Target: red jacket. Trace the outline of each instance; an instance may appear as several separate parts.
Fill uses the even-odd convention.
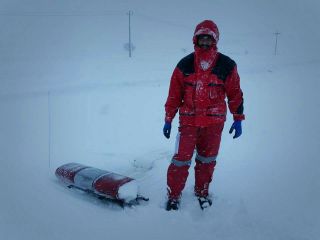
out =
[[[179,109],[180,121],[180,125],[203,126],[209,126],[226,120],[227,106],[225,99],[227,96],[229,109],[233,116],[234,120],[244,120],[243,107],[243,94],[240,85],[240,79],[237,70],[236,63],[228,57],[218,52],[215,44],[211,52],[204,52],[196,46],[195,35],[194,37],[195,51],[181,60],[176,67],[173,73],[171,80],[168,97],[165,106],[166,115],[164,121],[171,122]],[[204,30],[208,29],[215,34],[215,39],[219,39],[219,33],[217,27],[210,22],[205,21],[198,25],[195,31],[203,34]],[[202,65],[205,61],[205,67]],[[202,29],[204,25],[206,28]]]

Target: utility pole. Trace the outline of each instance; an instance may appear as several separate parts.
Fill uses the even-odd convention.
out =
[[[277,55],[277,49],[278,41],[278,37],[280,34],[281,33],[277,31],[273,34],[275,34],[275,39],[276,37],[275,42],[275,50],[274,54]]]
[[[52,146],[51,139],[51,126],[52,128],[51,120],[52,116],[51,101],[51,93],[52,92],[48,91],[48,162],[49,172],[51,169],[51,144]]]
[[[130,9],[128,13],[129,19],[129,57],[131,58],[132,53],[132,49],[131,36],[131,16],[133,13]]]

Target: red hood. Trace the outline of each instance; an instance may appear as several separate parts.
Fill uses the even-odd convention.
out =
[[[194,33],[193,39],[193,43],[196,44],[197,40],[197,36],[201,34],[206,34],[210,35],[215,39],[216,43],[218,42],[219,38],[219,31],[217,26],[213,21],[209,20],[205,20],[203,21],[197,25],[195,30]]]
[[[219,32],[217,26],[213,21],[209,20],[205,20],[197,25],[197,26],[194,33],[193,40],[195,52],[195,64],[197,71],[203,71],[210,70],[215,63],[217,59],[218,51],[217,47],[217,43],[219,39]],[[207,49],[201,49],[197,44],[197,36],[201,34],[206,34],[210,35],[215,39],[215,43],[211,48]]]

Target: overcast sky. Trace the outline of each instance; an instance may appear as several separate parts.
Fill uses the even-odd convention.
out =
[[[315,0],[297,1],[282,0],[278,1],[258,0],[229,1],[219,0],[187,1],[177,0],[172,1],[138,0],[113,1],[93,0],[89,2],[85,0],[60,0],[56,1],[46,0],[0,0],[0,61],[1,91],[10,91],[26,83],[30,86],[42,84],[51,85],[59,79],[66,81],[73,76],[80,81],[84,78],[85,73],[77,75],[78,69],[90,68],[90,64],[97,66],[108,57],[114,59],[120,55],[126,56],[123,46],[128,40],[128,18],[126,14],[129,10],[133,10],[132,23],[132,40],[136,48],[135,57],[146,56],[154,62],[156,54],[164,54],[168,56],[173,56],[172,51],[184,49],[187,53],[193,50],[191,39],[195,25],[205,19],[212,19],[217,23],[221,34],[219,48],[224,52],[235,56],[246,52],[258,56],[262,54],[273,54],[275,41],[275,32],[279,30],[278,52],[288,56],[288,61],[294,61],[299,58],[308,61],[318,61],[320,34],[318,24],[320,20],[320,2]],[[39,83],[36,79],[46,79]],[[85,69],[86,73],[95,70]]]

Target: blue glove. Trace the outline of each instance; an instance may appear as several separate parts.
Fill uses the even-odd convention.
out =
[[[169,122],[165,122],[165,124],[163,128],[163,132],[164,136],[168,139],[170,138],[171,128],[171,123]]]
[[[234,134],[233,139],[240,137],[242,133],[242,129],[241,122],[242,121],[236,120],[232,125],[229,131],[230,134],[232,134],[232,133],[235,129],[235,136]]]

